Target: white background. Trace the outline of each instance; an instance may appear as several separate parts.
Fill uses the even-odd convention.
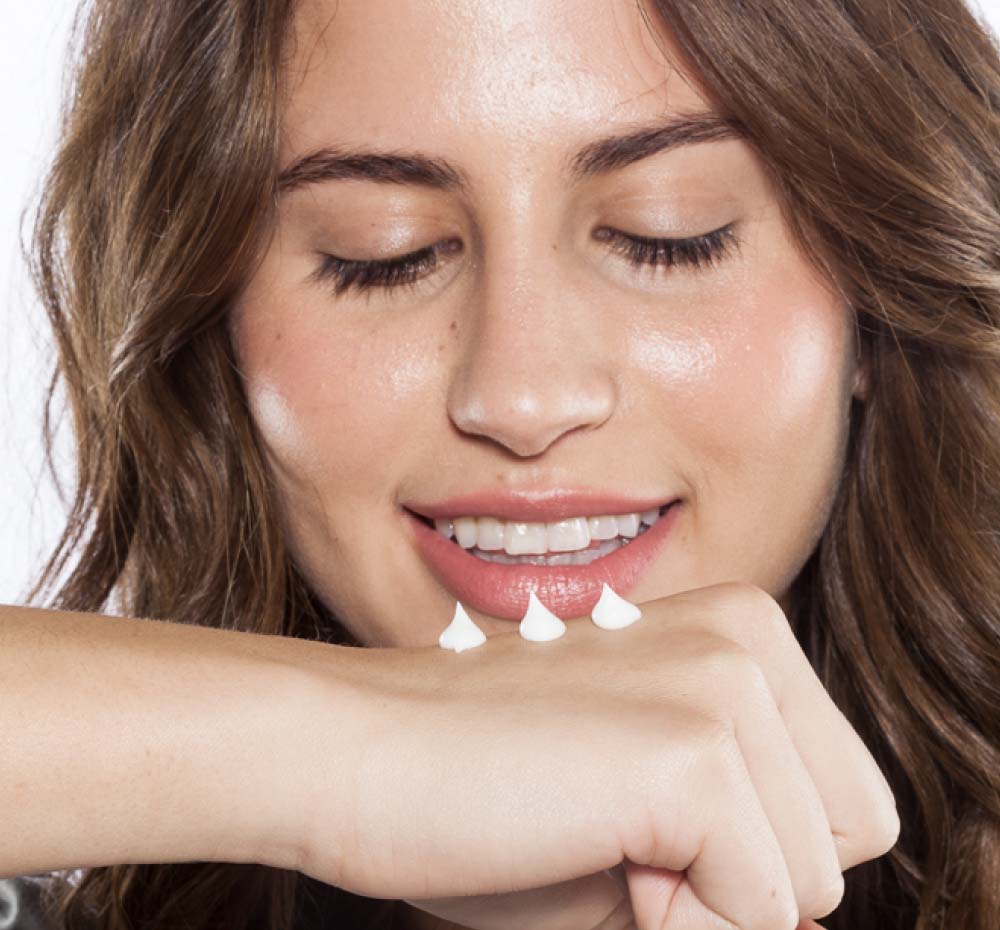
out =
[[[34,298],[20,255],[19,228],[22,211],[33,201],[54,136],[59,104],[65,47],[77,0],[43,0],[33,3],[7,1],[0,22],[0,123],[4,130],[4,143],[0,150],[0,340],[0,594],[0,603],[22,603],[28,583],[59,531],[64,510],[43,466],[40,438],[42,400],[51,360],[51,348],[44,317]],[[1000,32],[1000,0],[974,0],[973,5],[983,11],[996,32]],[[65,440],[60,444],[63,480],[72,483],[71,451]]]

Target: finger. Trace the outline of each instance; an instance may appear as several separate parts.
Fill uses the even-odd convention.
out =
[[[684,930],[688,927],[721,926],[713,917],[722,918],[740,930],[794,930],[800,918],[790,876],[782,851],[752,783],[745,761],[735,742],[728,741],[698,754],[685,777],[687,784],[678,785],[674,779],[662,789],[670,795],[651,809],[652,828],[646,848],[624,848],[624,857],[637,865],[682,872],[694,895],[667,897],[664,880],[634,869],[639,899],[632,904],[638,908],[647,926],[660,930]],[[682,808],[674,802],[677,797],[686,798]],[[692,915],[691,904],[701,909]]]
[[[779,605],[765,591],[740,583],[729,583],[677,594],[660,602],[667,610],[663,621],[677,630],[687,628],[711,632],[734,641],[752,654],[760,664],[793,744],[811,776],[822,801],[836,847],[841,871],[888,852],[899,835],[899,821],[891,789],[864,743],[831,698],[804,655]],[[704,610],[691,611],[690,604],[705,606]]]
[[[745,760],[752,782],[780,846],[790,875],[800,916],[821,917],[830,914],[842,900],[844,885],[838,852],[820,793],[789,735],[785,720],[777,708],[762,670],[750,654],[736,646],[737,651],[719,653],[715,661],[726,669],[720,679],[728,682],[728,710],[734,722],[736,739]]]
[[[608,870],[574,879],[533,889],[489,895],[460,896],[429,899],[405,899],[407,903],[420,910],[457,925],[478,930],[509,930],[513,927],[524,927],[533,930],[579,930],[583,928],[599,928],[608,921],[609,916],[620,910],[625,894],[621,885]]]
[[[637,930],[661,930],[667,915],[670,911],[672,899],[678,887],[684,879],[684,872],[669,870],[640,865],[627,860],[623,863],[633,913]]]

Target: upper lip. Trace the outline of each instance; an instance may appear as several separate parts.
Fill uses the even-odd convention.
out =
[[[586,490],[554,489],[550,490],[521,491],[485,490],[464,494],[433,502],[409,502],[404,505],[407,510],[430,519],[451,519],[464,516],[491,516],[510,521],[533,522],[549,522],[577,516],[617,515],[656,509],[677,499],[671,496],[645,497],[640,498],[609,492]]]

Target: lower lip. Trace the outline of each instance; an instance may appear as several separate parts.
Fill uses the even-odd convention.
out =
[[[519,620],[523,618],[532,590],[547,608],[563,619],[588,615],[598,601],[604,582],[623,597],[638,582],[642,574],[658,554],[677,516],[681,502],[675,500],[649,529],[608,555],[582,566],[547,566],[498,564],[479,559],[412,514],[406,513],[414,530],[417,548],[437,579],[463,604],[497,618]]]

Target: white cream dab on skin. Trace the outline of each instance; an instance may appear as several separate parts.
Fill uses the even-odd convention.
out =
[[[532,590],[529,594],[529,604],[524,617],[521,621],[519,627],[520,634],[524,639],[537,642],[551,641],[564,635],[566,631],[566,624],[546,608]]]
[[[445,649],[451,649],[457,652],[477,647],[485,643],[487,638],[469,616],[460,602],[456,602],[455,612],[451,624],[439,635],[439,645]]]
[[[604,583],[599,601],[592,610],[591,616],[594,623],[600,628],[610,630],[623,629],[642,617],[640,609],[616,594],[608,584]]]

